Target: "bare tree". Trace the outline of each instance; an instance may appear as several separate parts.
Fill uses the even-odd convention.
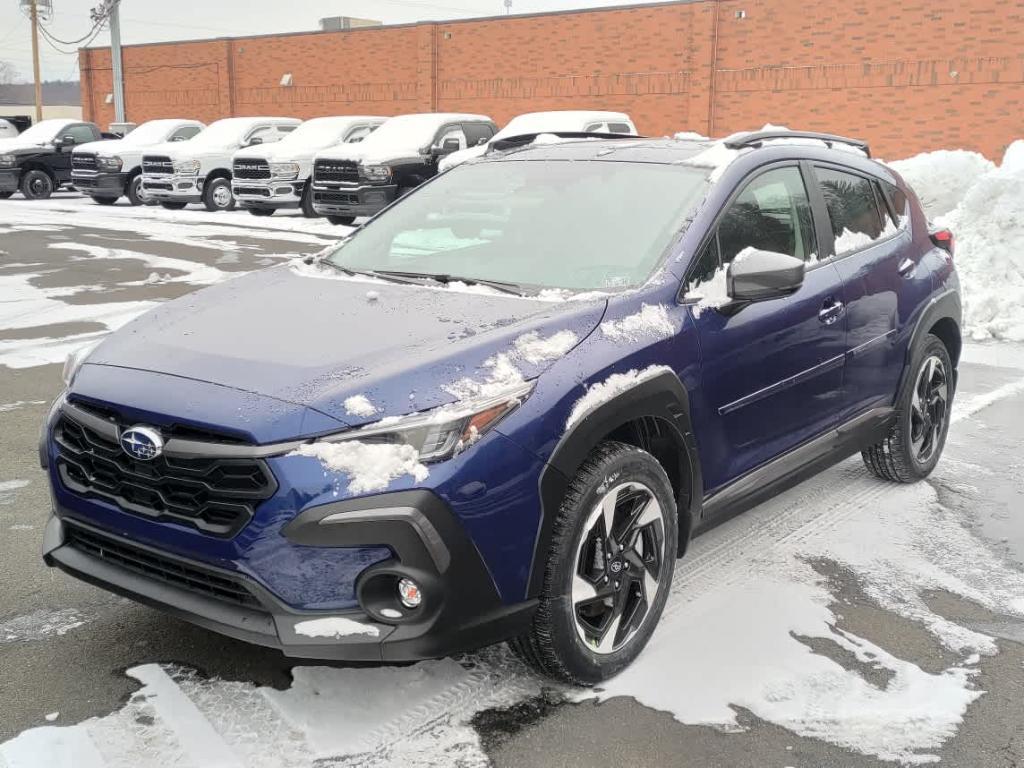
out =
[[[0,85],[4,85],[12,83],[18,76],[18,72],[14,65],[6,61],[0,60]]]

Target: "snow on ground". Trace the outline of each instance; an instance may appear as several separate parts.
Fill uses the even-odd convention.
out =
[[[42,610],[0,621],[0,643],[35,641],[42,640],[52,636],[61,636],[72,630],[85,624],[88,619],[73,609],[59,609],[55,610]]]

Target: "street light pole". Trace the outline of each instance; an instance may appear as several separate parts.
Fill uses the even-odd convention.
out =
[[[109,24],[111,43],[112,76],[113,80],[112,86],[115,117],[115,122],[120,123],[126,122],[124,97],[124,90],[120,33],[119,12],[120,0],[111,0],[109,10]]]
[[[41,82],[38,37],[38,0],[30,0],[30,11],[32,43],[33,68],[35,91],[35,118],[37,123],[42,120],[42,86]]]

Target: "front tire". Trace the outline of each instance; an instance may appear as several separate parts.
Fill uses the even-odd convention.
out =
[[[45,172],[37,169],[32,169],[23,174],[20,184],[20,189],[25,199],[36,200],[48,199],[52,194],[55,188],[54,180]]]
[[[98,204],[103,205],[114,205],[117,201],[118,198],[114,197],[98,196],[91,196],[91,199]]]
[[[312,185],[312,179],[306,181],[300,205],[302,213],[305,218],[318,218],[319,216],[315,209],[313,204]]]
[[[129,202],[132,206],[138,206],[148,203],[147,197],[142,187],[142,180],[141,173],[131,178],[127,186],[126,195]]]
[[[354,222],[356,217],[352,216],[348,216],[328,215],[327,218],[330,223],[334,225],[340,225],[351,226]]]
[[[866,467],[879,478],[895,482],[908,483],[915,482],[929,475],[936,465],[941,455],[948,431],[954,391],[954,369],[946,346],[937,336],[928,334],[919,352],[915,353],[911,378],[900,395],[896,411],[896,421],[886,438],[861,452]]]
[[[577,472],[556,515],[538,608],[529,632],[511,642],[514,651],[528,664],[544,674],[577,685],[594,685],[616,674],[632,662],[645,647],[660,618],[669,593],[678,547],[677,510],[672,486],[663,468],[651,454],[630,445],[606,440],[595,449]]]
[[[230,181],[222,176],[206,182],[202,196],[203,203],[207,210],[211,212],[234,210],[235,200],[232,193]]]

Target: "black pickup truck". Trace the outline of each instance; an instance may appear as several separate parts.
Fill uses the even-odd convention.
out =
[[[117,137],[104,133],[93,123],[62,119],[50,119],[41,121],[14,138],[0,141],[0,199],[6,199],[19,190],[27,199],[46,199],[56,190],[71,183],[72,149],[78,145]]]

